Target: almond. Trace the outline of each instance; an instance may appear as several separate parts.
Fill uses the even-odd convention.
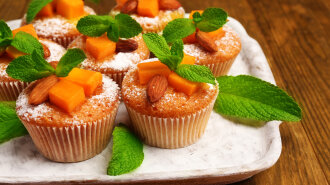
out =
[[[46,45],[42,44],[44,52],[44,57],[45,59],[49,57],[50,57],[51,54],[49,49]]]
[[[181,4],[176,0],[159,0],[159,6],[161,10],[173,10],[177,9],[181,7]]]
[[[133,14],[137,12],[138,0],[128,0],[123,6],[121,9],[121,13],[129,14]]]
[[[163,75],[156,75],[150,79],[147,85],[147,94],[148,100],[152,103],[157,102],[164,94],[168,86],[168,82],[166,77]]]
[[[197,31],[196,36],[196,41],[205,49],[210,52],[216,52],[218,50],[217,46],[212,38],[209,37],[207,33],[199,31]]]
[[[59,79],[54,75],[50,76],[49,76],[38,81],[37,81],[35,86],[31,92],[29,96],[29,104],[34,105],[38,105],[44,102],[48,99],[48,93],[51,88],[57,83]]]
[[[55,70],[57,66],[59,62],[59,61],[52,61],[49,63]]]
[[[130,52],[134,51],[138,48],[138,44],[137,41],[133,40],[134,39],[122,40],[120,39],[116,44],[116,52]]]

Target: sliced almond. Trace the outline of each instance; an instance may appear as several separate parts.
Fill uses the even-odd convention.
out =
[[[159,0],[159,6],[161,10],[173,10],[177,9],[181,7],[181,4],[176,0]]]
[[[50,57],[51,54],[49,49],[46,45],[42,44],[44,52],[44,57],[45,59],[49,57]]]
[[[209,37],[207,33],[199,31],[197,31],[196,36],[196,41],[205,49],[210,52],[216,52],[218,50],[217,45],[216,45],[214,40],[211,40],[213,39]]]
[[[138,0],[128,0],[123,6],[121,9],[121,13],[128,14],[133,14],[137,12]]]
[[[147,85],[147,94],[148,100],[152,103],[157,102],[164,94],[168,86],[168,82],[166,77],[163,75],[156,75],[150,79]]]
[[[29,96],[29,104],[34,105],[38,105],[44,102],[49,98],[48,94],[49,90],[60,80],[54,75],[53,75],[42,79],[36,82],[37,83],[36,85],[31,92]]]
[[[127,39],[129,40],[119,40],[116,44],[116,52],[130,52],[134,51],[138,48],[138,44],[137,41],[136,41],[132,39]]]

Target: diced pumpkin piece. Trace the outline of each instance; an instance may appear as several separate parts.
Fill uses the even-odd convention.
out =
[[[224,35],[224,31],[223,31],[222,27],[217,30],[210,32],[206,33],[210,36],[209,37],[213,38],[217,37],[221,35],[222,37]]]
[[[116,0],[118,7],[120,8],[129,0]]]
[[[73,111],[79,106],[84,103],[85,99],[84,89],[80,86],[67,80],[62,79],[49,90],[49,99],[51,103],[57,106],[65,111],[69,113]]]
[[[195,37],[196,33],[195,31],[194,33],[184,38],[183,37],[183,42],[186,43],[191,43],[189,44],[196,43],[196,35]]]
[[[95,59],[100,60],[101,60],[109,56],[111,56],[115,53],[116,47],[116,43],[108,39],[108,38],[105,34],[104,36],[98,37],[88,37],[86,40],[86,49]]]
[[[26,54],[18,50],[14,47],[13,46],[9,46],[6,48],[6,52],[9,57],[13,59],[17,58],[24,55]]]
[[[196,58],[195,57],[184,53],[184,57],[181,63],[182,64],[187,64],[194,65],[195,63]]]
[[[203,10],[195,10],[191,11],[191,12],[189,16],[190,19],[193,19],[193,15],[195,12],[199,12],[201,15],[203,12]]]
[[[25,32],[31,35],[37,39],[38,39],[38,37],[34,27],[32,24],[28,24],[28,25],[23,26],[12,31],[13,35],[14,38],[16,34],[21,31]]]
[[[82,87],[83,87],[84,91],[86,96],[90,96],[93,95],[94,92],[97,87],[101,84],[102,84],[102,75],[100,72],[96,72],[88,70],[86,70],[78,68],[74,68],[69,74],[68,76],[63,79],[68,80]]]
[[[84,9],[84,4],[83,0],[57,0],[56,6],[56,10],[58,14],[68,19],[72,19],[80,17],[84,15],[85,14]]]
[[[158,15],[159,11],[159,4],[158,0],[139,0],[137,9],[138,15],[143,16],[152,17],[156,17]]]
[[[145,85],[143,84],[147,84],[152,77],[158,74],[168,77],[171,72],[171,70],[164,64],[159,61],[156,61],[154,62],[139,63],[138,66],[138,72],[140,84]]]
[[[57,4],[58,0],[53,0],[51,3],[51,5],[55,11]]]
[[[168,81],[169,85],[173,87],[177,91],[185,93],[187,95],[191,95],[198,89],[199,83],[193,82],[190,81],[181,77],[174,72],[172,72],[168,77]]]
[[[41,9],[41,10],[37,15],[37,16],[44,17],[52,17],[54,16],[53,7],[51,3],[47,4],[46,6]]]

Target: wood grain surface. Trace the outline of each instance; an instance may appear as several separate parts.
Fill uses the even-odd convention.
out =
[[[224,9],[233,17],[242,23],[249,35],[259,42],[267,58],[278,86],[284,89],[298,101],[303,110],[303,121],[293,123],[284,123],[280,126],[283,148],[279,161],[271,168],[249,179],[235,184],[276,185],[310,185],[314,184],[323,185],[329,184],[330,176],[330,156],[329,151],[330,137],[330,91],[329,87],[330,77],[330,66],[329,62],[330,58],[330,9],[330,0],[279,0],[275,1],[261,0],[180,0],[187,12],[196,9],[203,9],[209,7],[220,7]],[[21,18],[25,12],[29,0],[0,0],[0,18],[6,21]],[[88,3],[100,14],[107,14],[115,4],[115,0],[102,0],[99,5]],[[170,182],[167,184],[181,184],[184,182]],[[205,184],[208,180],[204,180],[196,184]]]

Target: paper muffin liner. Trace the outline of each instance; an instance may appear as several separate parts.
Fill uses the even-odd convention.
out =
[[[131,124],[133,128],[145,144],[156,147],[163,148],[172,149],[185,147],[197,142],[204,132],[206,127],[215,102],[215,98],[211,104],[196,113],[185,116],[174,118],[164,118],[146,115],[140,113],[131,108],[125,104],[128,112],[131,119]]]
[[[120,88],[122,84],[122,80],[123,81],[125,74],[128,72],[126,71],[124,72],[118,72],[110,74],[106,74],[106,75],[115,81],[119,86]]]
[[[201,64],[203,65],[209,68],[210,68],[210,69],[214,75],[214,76],[218,77],[219,76],[227,75],[232,65],[235,60],[236,57],[234,57],[234,58],[228,61],[215,63],[211,64]]]
[[[21,92],[27,87],[29,83],[25,82],[17,81],[13,81],[15,82],[0,82],[0,101],[13,101],[17,100],[18,97]]]
[[[86,160],[93,157],[103,151],[109,142],[115,123],[114,123],[118,108],[119,104],[119,100],[114,110],[104,118],[99,120],[78,125],[67,126],[59,127],[54,126],[54,127],[35,125],[25,121],[22,121],[24,125],[28,131],[34,143],[40,152],[47,158],[54,161],[61,162],[76,162]]]
[[[66,36],[64,35],[60,37],[46,36],[42,35],[38,35],[38,37],[45,39],[47,39],[57,43],[61,45],[66,48],[67,48],[70,43],[78,37],[81,35],[79,33],[78,35],[72,36]]]

